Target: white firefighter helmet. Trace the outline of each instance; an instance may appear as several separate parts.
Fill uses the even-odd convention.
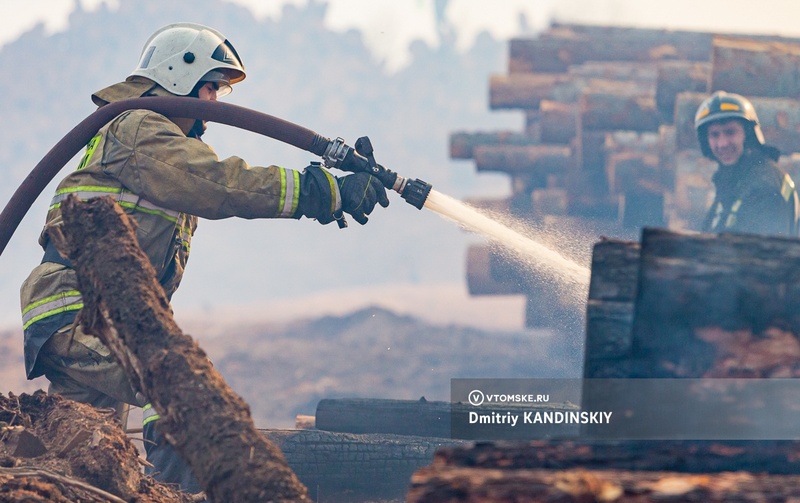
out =
[[[220,97],[230,92],[230,86],[245,78],[244,67],[235,49],[220,32],[208,27],[194,23],[182,22],[165,26],[158,30],[147,40],[142,51],[138,66],[131,74],[148,78],[173,94],[181,96],[189,95],[199,82],[215,82],[220,86],[216,96]]]

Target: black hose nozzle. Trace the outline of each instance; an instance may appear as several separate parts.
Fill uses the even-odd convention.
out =
[[[326,165],[351,172],[364,172],[371,173],[379,179],[385,188],[396,191],[410,204],[418,209],[422,208],[431,190],[431,184],[418,179],[409,180],[382,166],[375,161],[373,147],[368,137],[362,137],[357,140],[355,149],[345,144],[341,137],[329,142],[322,156]]]
[[[418,209],[422,209],[427,198],[432,188],[431,184],[428,183],[419,179],[414,180],[406,180],[405,185],[402,190],[401,197],[410,204]]]

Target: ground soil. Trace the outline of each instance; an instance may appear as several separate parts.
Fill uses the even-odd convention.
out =
[[[0,502],[138,502],[167,503],[192,501],[189,495],[183,494],[144,475],[138,451],[124,431],[112,410],[101,410],[39,391],[32,394],[0,396]],[[18,440],[23,429],[27,447],[19,447],[24,443]],[[44,446],[44,454],[36,439]]]

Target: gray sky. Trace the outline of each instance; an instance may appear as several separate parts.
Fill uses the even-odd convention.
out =
[[[459,47],[468,48],[477,33],[485,30],[502,39],[520,34],[520,13],[524,13],[528,26],[534,30],[544,28],[553,17],[564,22],[623,25],[671,29],[776,34],[800,37],[800,2],[796,0],[763,0],[758,3],[739,0],[552,0],[448,0],[444,15],[455,28]],[[438,43],[435,18],[436,0],[327,0],[328,6],[326,23],[333,30],[361,29],[376,58],[386,61],[388,69],[399,69],[406,63],[408,44],[417,38],[433,45]],[[118,0],[0,0],[0,45],[10,41],[39,23],[44,23],[48,30],[57,31],[66,27],[68,16],[79,1],[85,10],[93,10],[104,4],[113,10]],[[250,8],[256,17],[278,18],[285,3],[305,5],[309,0],[223,0]],[[193,4],[187,0],[174,0],[186,3],[188,12]]]

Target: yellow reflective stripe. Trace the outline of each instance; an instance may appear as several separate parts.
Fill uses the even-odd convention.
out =
[[[192,235],[191,228],[183,226],[179,226],[180,237],[183,248],[188,252],[190,251],[190,243]]]
[[[101,139],[102,135],[98,134],[91,139],[87,144],[86,151],[79,164],[76,170],[80,170],[86,167],[94,153],[96,149],[99,144],[99,140]]]
[[[795,189],[795,185],[793,181],[789,175],[785,173],[783,181],[780,192],[784,200],[788,201]]]
[[[300,178],[299,173],[295,170],[288,170],[280,167],[280,195],[278,204],[279,210],[278,217],[291,217],[296,210],[298,202],[300,189]]]
[[[283,168],[279,168],[280,174],[280,195],[278,204],[279,212],[279,216],[283,216],[284,210],[285,212],[285,207],[287,176],[286,170]]]
[[[63,201],[70,195],[73,194],[83,200],[86,200],[97,197],[103,197],[112,194],[120,194],[123,190],[119,188],[113,188],[98,186],[77,186],[75,187],[69,187],[58,190],[51,201],[50,210],[58,208]]]
[[[25,307],[22,312],[23,325],[23,329],[27,329],[30,325],[48,317],[65,312],[78,310],[83,307],[82,297],[79,291],[74,290],[70,290],[40,300],[32,303]]]
[[[159,216],[173,223],[177,223],[177,216],[172,215],[173,212],[169,210],[153,209],[149,209],[141,206],[134,203],[123,201],[118,201],[120,206],[144,213]]]
[[[330,187],[331,191],[331,214],[336,213],[341,207],[341,198],[335,178],[331,174],[325,170],[322,170],[329,182]]]
[[[730,103],[721,103],[720,106],[720,110],[731,111],[739,111],[740,107],[736,104]]]
[[[295,211],[296,212],[299,200],[300,190],[300,174],[297,170],[293,170],[294,188],[292,196],[292,201],[291,212],[289,216],[294,215]]]
[[[103,197],[116,194],[118,203],[123,207],[149,214],[160,216],[174,223],[176,222],[180,212],[164,208],[156,205],[144,199],[133,193],[125,191],[121,188],[115,188],[99,186],[77,186],[75,187],[69,187],[58,190],[52,200],[49,210],[59,208],[61,203],[70,195],[74,194],[82,200],[88,200],[99,197]]]
[[[156,410],[152,408],[152,404],[148,403],[142,408],[143,412],[143,419],[142,424],[143,426],[148,424],[161,418],[156,411]]]

